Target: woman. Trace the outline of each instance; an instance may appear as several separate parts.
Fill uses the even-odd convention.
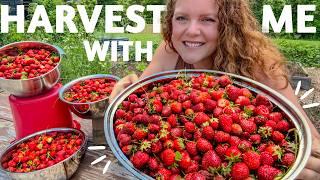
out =
[[[245,0],[168,0],[167,7],[167,13],[164,20],[163,31],[164,40],[158,48],[155,53],[152,61],[143,73],[140,78],[145,77],[158,72],[176,69],[209,69],[223,71],[237,74],[248,77],[265,84],[281,93],[294,103],[303,113],[307,117],[297,100],[289,83],[284,66],[284,58],[270,40],[259,31],[260,28],[250,9],[249,3]],[[320,179],[320,145],[319,140],[320,136],[312,123],[308,118],[308,122],[313,136],[312,155],[309,159],[305,168],[301,173],[298,178],[303,179]],[[120,80],[111,95],[111,99],[122,90],[132,83],[138,80],[137,75],[130,75]]]

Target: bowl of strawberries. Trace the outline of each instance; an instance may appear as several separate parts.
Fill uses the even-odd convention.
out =
[[[4,172],[13,179],[68,179],[72,176],[79,166],[81,158],[85,152],[87,141],[86,135],[80,130],[69,128],[54,128],[52,129],[44,130],[30,135],[11,144],[5,149],[0,157],[0,170]]]
[[[112,75],[104,74],[94,74],[96,75],[91,75],[79,78],[72,81],[63,86],[59,91],[59,98],[64,102],[68,104],[73,113],[82,118],[86,119],[90,119],[103,118],[106,110],[109,104],[109,96],[115,84],[119,79],[118,77]]]
[[[0,88],[1,88],[9,92],[10,94],[21,97],[28,97],[40,94],[41,93],[52,88],[59,80],[60,76],[60,71],[59,69],[61,60],[65,54],[63,50],[59,47],[45,43],[41,42],[31,41],[22,41],[9,44],[0,48]]]
[[[125,89],[109,106],[105,116],[105,136],[110,148],[122,165],[140,179],[176,179],[183,178],[187,180],[196,179],[212,179],[216,178],[229,179],[274,179],[278,178],[295,179],[304,167],[311,152],[311,134],[305,118],[295,106],[283,96],[269,87],[248,78],[228,73],[206,70],[189,70],[179,71],[175,70],[159,73],[145,78]]]

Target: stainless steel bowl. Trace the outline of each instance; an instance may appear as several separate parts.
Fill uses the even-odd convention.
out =
[[[109,97],[105,98],[98,101],[92,102],[80,103],[70,102],[64,99],[63,94],[68,90],[75,84],[81,81],[89,79],[102,78],[112,79],[113,80],[117,81],[121,78],[112,75],[104,74],[98,74],[94,75],[91,75],[79,78],[72,81],[63,86],[59,91],[59,98],[64,102],[68,104],[72,112],[76,114],[78,116],[85,119],[98,119],[103,118],[106,110],[109,104]]]
[[[54,128],[37,132],[17,141],[10,145],[6,149],[0,157],[0,170],[7,174],[10,178],[15,179],[35,180],[38,179],[69,179],[76,171],[79,166],[81,158],[85,152],[88,139],[85,134],[81,131],[76,129],[68,128]],[[20,173],[10,172],[2,168],[2,162],[9,156],[11,151],[19,144],[26,141],[31,138],[38,135],[49,133],[50,132],[74,132],[79,134],[82,136],[83,142],[79,150],[77,150],[74,154],[60,162],[52,166],[42,169],[26,173]]]
[[[296,160],[291,168],[283,178],[284,179],[295,179],[302,170],[306,164],[311,152],[311,146],[312,142],[310,129],[305,118],[297,108],[287,99],[279,93],[265,85],[245,77],[233,74],[216,71],[206,70],[187,70],[179,71],[176,70],[172,71],[168,71],[156,74],[145,78],[131,85],[119,94],[109,106],[104,119],[105,137],[110,148],[114,154],[124,167],[140,179],[153,179],[134,167],[127,157],[122,152],[118,144],[114,133],[113,126],[115,113],[119,105],[132,93],[139,88],[151,83],[161,80],[172,79],[183,76],[199,76],[200,73],[207,73],[213,75],[228,75],[232,78],[234,83],[240,87],[245,87],[256,93],[262,94],[269,98],[271,102],[277,106],[288,115],[298,132],[299,144],[299,148]]]
[[[11,54],[18,53],[18,50],[33,48],[38,48],[36,49],[42,48],[58,54],[60,58],[60,61],[55,68],[43,75],[28,79],[21,79],[17,80],[13,79],[8,79],[0,78],[0,88],[8,92],[13,95],[21,97],[28,97],[40,94],[45,91],[51,88],[59,81],[60,75],[60,70],[59,70],[62,59],[65,55],[64,51],[60,47],[41,42],[33,41],[24,41],[20,42],[17,42],[4,46],[0,48],[0,55],[9,53]]]

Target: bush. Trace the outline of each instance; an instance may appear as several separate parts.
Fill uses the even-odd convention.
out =
[[[309,67],[320,67],[320,45],[319,41],[312,41],[298,40],[278,39],[274,39],[274,41],[278,46],[278,47],[286,57],[289,61],[299,62],[303,65]]]

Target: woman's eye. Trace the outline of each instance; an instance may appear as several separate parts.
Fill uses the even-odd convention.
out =
[[[201,21],[208,22],[215,22],[215,20],[211,18],[205,18]]]
[[[179,16],[177,17],[176,18],[177,21],[182,21],[186,20],[186,18],[182,16]]]

